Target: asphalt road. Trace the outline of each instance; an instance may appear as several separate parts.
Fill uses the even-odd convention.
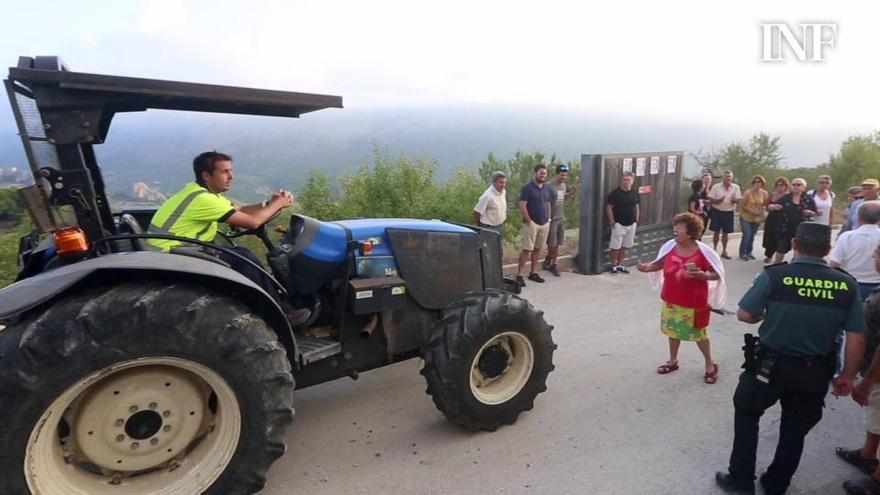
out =
[[[646,275],[635,272],[629,275],[586,276],[567,273],[542,285],[529,283],[522,294],[543,311],[554,328],[556,370],[548,379],[548,389],[516,424],[491,433],[467,433],[448,423],[426,394],[418,359],[362,374],[358,381],[343,379],[297,392],[297,417],[286,435],[288,451],[272,468],[265,494],[531,494],[701,494],[722,493],[714,485],[713,472],[726,467],[732,440],[732,398],[741,362],[742,335],[750,326],[713,314],[710,332],[714,357],[721,370],[718,384],[704,385],[702,359],[695,345],[684,343],[680,357],[681,369],[669,375],[659,376],[654,369],[667,358],[667,339],[659,332],[659,295],[651,289]],[[860,447],[864,432],[860,407],[849,399],[828,396],[824,419],[807,438],[803,459],[788,494],[842,494],[842,481],[862,475],[834,455],[834,446]],[[762,266],[760,261],[744,262],[735,259],[726,263],[731,310]],[[779,406],[770,409],[763,418],[758,456],[759,473],[769,464],[778,435]]]

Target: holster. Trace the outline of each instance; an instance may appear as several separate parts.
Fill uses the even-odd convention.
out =
[[[744,355],[744,362],[742,367],[746,372],[755,373],[758,367],[757,349],[758,351],[759,338],[747,332],[744,336],[744,345],[742,348]]]

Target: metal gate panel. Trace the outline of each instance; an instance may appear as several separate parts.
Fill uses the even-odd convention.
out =
[[[617,188],[625,166],[635,174],[633,188],[640,192],[640,211],[639,222],[633,247],[627,251],[627,265],[653,259],[662,244],[672,237],[672,218],[682,210],[681,192],[685,185],[683,181],[684,152],[679,151],[667,151],[608,155],[590,154],[581,155],[582,173],[580,229],[580,246],[577,266],[582,273],[600,273],[610,268],[610,253],[608,246],[611,228],[605,210],[608,194]],[[657,168],[651,166],[652,158],[659,160]],[[674,168],[670,166],[670,159],[674,161]],[[639,166],[641,158],[644,167]]]

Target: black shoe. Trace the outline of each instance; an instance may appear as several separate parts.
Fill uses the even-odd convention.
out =
[[[756,259],[754,255],[749,254],[746,256],[750,259],[748,260],[754,260]]]
[[[311,316],[311,310],[304,308],[294,308],[290,307],[285,309],[285,315],[289,323],[292,328],[296,328],[306,323]]]
[[[860,449],[844,449],[839,447],[835,449],[836,455],[845,461],[859,468],[864,473],[870,475],[875,471],[880,463],[877,459],[869,459],[862,457]]]
[[[621,264],[618,268],[618,271],[619,273],[628,274],[630,273],[626,267],[622,265]]]
[[[552,264],[551,266],[550,264],[549,270],[553,275],[557,277],[561,277],[558,267],[556,264]]]
[[[740,255],[739,258],[742,261],[748,261],[751,259],[746,255]]]
[[[529,279],[530,280],[539,283],[543,283],[546,281],[541,276],[536,273],[530,273],[528,277]]]
[[[527,285],[526,284],[523,277],[519,275],[517,275],[516,278],[516,282],[519,286],[520,287],[524,287]]]
[[[844,482],[843,487],[848,495],[875,495],[880,494],[880,483],[879,483],[870,477],[858,480],[848,480]]]
[[[545,259],[542,265],[543,270],[550,270],[552,265],[551,264],[549,260]]]
[[[766,479],[767,472],[761,474],[759,478],[759,482],[763,488],[766,495],[784,495],[787,489],[783,489],[781,490],[767,486]]]
[[[755,491],[754,482],[742,480],[734,477],[728,473],[718,471],[715,476],[716,484],[727,492],[749,494],[754,495]]]

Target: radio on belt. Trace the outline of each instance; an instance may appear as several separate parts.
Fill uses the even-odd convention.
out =
[[[406,285],[404,281],[395,275],[386,277],[364,278],[354,278],[349,281],[349,302],[354,314],[368,314],[390,309],[398,309],[404,307],[406,299]]]

